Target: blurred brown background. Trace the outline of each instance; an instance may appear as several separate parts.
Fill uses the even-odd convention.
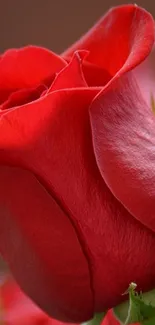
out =
[[[125,3],[129,3],[130,1],[116,0],[111,0],[109,1],[103,0],[30,0],[0,0],[0,50],[1,52],[10,47],[18,47],[29,44],[33,44],[45,46],[59,53],[62,51],[79,37],[83,33],[89,29],[92,25],[109,7]],[[155,17],[155,0],[138,0],[136,3],[148,9]],[[130,2],[134,4],[135,0]]]

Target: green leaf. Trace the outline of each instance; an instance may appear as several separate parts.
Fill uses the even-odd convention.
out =
[[[152,317],[152,318],[148,320],[145,320],[140,324],[145,325],[155,325],[155,317]]]
[[[93,319],[90,320],[86,322],[82,323],[82,325],[100,325],[101,324],[106,313],[104,312],[102,313],[96,313],[93,318]]]
[[[114,313],[116,317],[121,323],[121,324],[126,325],[138,322],[142,325],[155,325],[155,290],[143,294],[138,294],[135,289],[136,289],[136,285],[135,283],[131,283],[129,287],[129,288],[125,294],[129,293],[129,301],[126,302],[114,308]]]

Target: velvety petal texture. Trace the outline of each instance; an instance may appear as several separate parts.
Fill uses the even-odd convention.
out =
[[[86,35],[85,35],[67,50],[63,54],[63,58],[70,57],[75,50],[80,49],[84,49],[90,51],[87,60],[103,69],[106,69],[111,76],[113,76],[121,70],[129,70],[146,58],[150,51],[150,48],[153,44],[154,23],[151,15],[143,9],[135,5],[127,5],[113,8],[90,29]]]
[[[155,159],[155,116],[151,108],[147,106],[143,99],[136,83],[131,74],[128,75],[112,85],[108,91],[102,91],[90,108],[90,113],[95,156],[101,173],[108,186],[112,192],[121,202],[136,218],[153,231],[155,231],[155,167],[154,163]]]
[[[1,88],[0,97],[0,103],[4,102],[8,97],[12,91],[14,91],[25,88],[29,88],[37,86],[42,82],[49,83],[49,80],[54,78],[55,74],[65,67],[66,63],[61,57],[50,51],[46,49],[38,47],[32,46],[28,46],[20,49],[11,49],[6,51],[0,58],[0,90]]]
[[[155,286],[155,257],[154,250],[155,244],[154,191],[154,116],[137,85],[135,67],[148,57],[154,43],[154,23],[150,14],[135,5],[116,7],[109,11],[90,32],[63,55],[59,56],[45,49],[30,47],[5,53],[0,62],[0,88],[2,94],[8,94],[2,100],[0,115],[0,250],[21,287],[33,300],[51,316],[62,321],[83,322],[93,317],[95,312],[102,312],[118,304],[125,298],[122,294],[128,287],[131,282],[136,282],[140,290],[148,290]]]
[[[134,70],[134,75],[138,84],[142,95],[148,106],[150,107],[152,103],[152,98],[155,99],[155,47],[153,47],[152,51],[147,59]]]
[[[20,49],[12,49],[7,51],[1,56],[0,61],[0,87],[4,88],[2,87],[13,89],[17,88],[30,87],[34,86],[44,80],[48,79],[51,75],[60,71],[66,64],[64,60],[59,56],[52,52],[46,49],[38,47],[32,46],[28,46]]]
[[[88,89],[82,90],[65,90],[52,93],[34,103],[23,106],[2,116],[1,121],[1,137],[0,141],[1,153],[0,157],[2,164],[19,165],[32,171],[49,192],[51,196],[57,201],[58,205],[70,219],[71,224],[73,225],[85,254],[90,277],[90,294],[84,289],[86,296],[85,301],[82,305],[85,311],[90,308],[90,314],[95,310],[99,312],[120,302],[123,298],[122,294],[133,279],[145,290],[155,284],[154,279],[155,260],[154,251],[155,239],[154,235],[134,220],[117,200],[111,194],[100,175],[96,164],[92,145],[88,109],[91,101],[97,90]],[[16,245],[13,259],[10,249],[6,253],[6,244],[8,240],[8,226],[15,216],[20,224],[19,229],[23,229],[21,250],[24,246],[25,239],[33,248],[39,244],[42,254],[38,251],[36,255],[43,263],[41,267],[45,267],[46,275],[42,278],[48,282],[48,291],[46,286],[44,292],[53,295],[53,300],[41,294],[42,301],[38,301],[41,284],[38,288],[35,283],[41,278],[35,278],[36,282],[30,279],[27,272],[21,271],[21,274],[17,273],[17,278],[27,291],[29,283],[29,294],[36,299],[43,308],[56,317],[65,320],[65,313],[61,311],[61,301],[64,310],[74,304],[73,315],[69,309],[70,320],[76,321],[87,316],[81,310],[81,304],[78,313],[73,297],[81,303],[81,296],[68,284],[65,272],[66,264],[62,276],[66,290],[62,289],[62,283],[59,290],[58,267],[55,274],[50,264],[57,261],[52,256],[52,246],[55,241],[51,239],[53,235],[52,214],[55,221],[55,213],[52,207],[49,209],[52,227],[47,221],[47,229],[42,226],[42,216],[45,210],[40,208],[39,204],[34,202],[34,198],[39,196],[33,191],[31,195],[30,210],[32,203],[37,212],[30,211],[28,215],[33,221],[29,222],[27,217],[22,217],[21,211],[17,213],[10,212],[10,218],[7,223],[6,215],[3,221],[6,225],[2,231],[0,247],[3,247],[3,254],[7,253],[7,258],[15,274],[22,268]],[[9,202],[15,205],[15,197],[17,193],[12,186],[12,201],[10,191],[10,175],[2,170],[1,184],[5,183],[6,191],[2,188],[0,196],[3,203],[5,197],[7,202],[9,192]],[[24,213],[28,203],[23,204],[21,198],[16,208],[22,208]],[[61,229],[64,235],[64,240],[70,236],[64,230],[64,225],[60,222]],[[25,190],[21,191],[21,182],[18,187],[21,195],[28,192]],[[38,270],[33,266],[35,275],[42,270],[40,266]],[[38,233],[38,228],[45,231],[42,237]],[[55,249],[55,255],[60,263],[61,258]],[[60,255],[62,252],[62,241],[59,241]],[[68,266],[70,271],[72,262],[71,257],[68,257],[70,262]],[[93,293],[93,309],[88,299],[92,298]],[[18,181],[16,176],[14,181],[17,187]],[[38,199],[46,205],[45,199]],[[20,261],[20,268],[17,267],[17,260]],[[43,244],[44,239],[47,244],[47,249]],[[56,314],[56,302],[59,314]],[[40,219],[41,227],[37,226]],[[9,239],[14,241],[14,235]],[[18,257],[15,260],[15,251]],[[53,284],[54,273],[56,277]],[[25,199],[29,199],[27,193]],[[50,273],[47,281],[48,271]],[[69,300],[67,304],[66,296]],[[47,241],[48,237],[51,244]],[[23,260],[23,269],[25,264]],[[27,122],[31,120],[31,124]]]
[[[89,267],[85,254],[85,249],[74,219],[68,220],[70,216],[70,210],[62,200],[62,194],[57,195],[57,191],[52,183],[52,175],[45,177],[47,174],[46,168],[50,168],[51,172],[57,176],[56,172],[64,162],[59,160],[57,170],[57,157],[61,148],[55,140],[55,135],[61,146],[61,137],[59,137],[61,121],[63,124],[63,129],[61,126],[61,133],[63,137],[63,143],[67,151],[74,150],[70,145],[69,140],[65,136],[65,130],[71,127],[72,137],[74,139],[76,128],[72,121],[76,119],[77,126],[84,122],[80,121],[79,111],[85,113],[93,97],[97,94],[97,90],[91,90],[89,88],[87,92],[79,90],[55,92],[31,104],[12,110],[2,116],[1,121],[1,132],[4,124],[8,126],[1,142],[0,159],[3,164],[19,165],[34,172],[37,176],[50,192],[51,200],[55,199],[58,204],[65,213],[65,218],[72,230],[76,229],[75,240],[80,240],[81,244],[77,241],[79,247],[79,251],[82,255],[77,261],[78,256],[75,250],[75,243],[71,242],[71,234],[65,231],[65,226],[61,223],[62,217],[60,214],[60,222],[52,206],[49,209],[49,218],[51,225],[46,221],[47,228],[42,226],[43,216],[47,216],[47,204],[44,198],[39,198],[32,185],[28,183],[33,192],[30,194],[31,203],[25,193],[30,190],[21,190],[21,182],[19,185],[19,190],[24,200],[27,198],[30,205],[28,216],[22,217],[21,211],[14,213],[20,223],[19,230],[21,230],[21,224],[24,228],[25,236],[21,234],[21,240],[30,242],[26,235],[30,232],[33,242],[30,246],[34,247],[34,243],[39,244],[42,254],[46,256],[46,262],[43,261],[38,250],[36,256],[42,262],[42,266],[37,267],[33,266],[38,272],[45,267],[44,279],[46,279],[47,285],[45,288],[46,295],[50,289],[53,298],[44,296],[41,287],[36,285],[41,282],[36,276],[35,281],[29,277],[29,273],[24,271],[26,260],[26,254],[22,253],[25,245],[23,241],[21,245],[21,252],[17,249],[17,258],[13,257],[9,247],[13,245],[15,235],[9,236],[10,244],[6,252],[6,245],[8,241],[7,229],[11,221],[14,220],[13,212],[10,212],[10,219],[4,218],[5,228],[1,226],[3,234],[1,237],[2,242],[0,246],[13,271],[17,278],[24,287],[25,291],[35,297],[37,302],[54,317],[65,320],[84,320],[90,318],[93,313],[92,296],[90,280]],[[4,185],[1,189],[4,195],[1,203],[6,197],[6,203],[9,195],[9,203],[23,208],[23,213],[26,213],[25,206],[28,207],[28,203],[24,202],[19,205],[18,201],[21,202],[16,191],[14,193],[14,184],[18,185],[17,176],[15,176],[12,186],[12,195],[17,195],[17,201],[8,192],[10,185],[10,175],[2,170],[1,184],[5,183],[6,189],[6,193],[4,190]],[[59,238],[56,230],[54,240],[54,226],[51,215],[60,227],[64,239]],[[33,195],[41,203],[45,204],[42,210],[37,203],[34,203]],[[77,276],[83,278],[78,281],[74,278],[76,272],[70,270],[75,267]],[[41,158],[43,156],[49,157],[45,166]],[[62,245],[67,255],[63,254],[64,258],[64,263],[61,258],[62,250]],[[82,256],[84,259],[86,270],[82,270]],[[25,261],[22,268],[20,256],[24,256]],[[71,247],[73,250],[73,258],[75,257],[77,264],[73,259],[71,262]],[[55,265],[55,273],[56,277],[55,279],[51,264]],[[78,155],[79,144],[77,148],[75,142],[75,151]],[[60,247],[60,258],[58,254],[56,247]],[[38,210],[31,212],[31,205]],[[73,190],[65,185],[65,191]],[[63,156],[67,163],[68,165],[68,156]],[[58,264],[62,261],[62,266],[56,266],[56,260]],[[61,310],[59,303],[63,303],[62,312]],[[78,133],[77,137],[80,136],[80,130],[77,129]],[[31,258],[28,254],[27,264]],[[54,158],[54,150],[58,153]],[[74,183],[74,177],[72,186],[76,186],[76,182]],[[38,234],[38,238],[34,238],[34,234]],[[64,247],[65,241],[69,248]],[[20,125],[17,123],[20,115]],[[34,151],[35,157],[30,156]],[[16,265],[19,260],[20,268]],[[38,171],[41,165],[42,172]],[[74,110],[76,115],[70,113]],[[64,168],[64,173],[69,172]],[[75,303],[74,298],[77,302],[77,309]],[[10,132],[10,126],[14,133]],[[3,216],[3,204],[1,212]],[[55,245],[52,252],[52,244]],[[44,148],[48,151],[39,150]],[[80,295],[77,291],[82,290]],[[51,160],[52,155],[55,162]],[[62,290],[65,293],[63,298]],[[19,180],[23,180],[20,175]],[[27,129],[28,124],[31,128]],[[35,119],[38,115],[38,121]],[[49,136],[47,131],[49,127]],[[20,233],[15,236],[19,237]],[[74,289],[76,284],[77,290]],[[33,223],[31,221],[33,215]],[[41,232],[39,235],[39,227]],[[82,272],[80,276],[80,268]],[[60,277],[56,276],[60,273]],[[81,249],[84,251],[83,255]],[[40,290],[42,293],[40,297]],[[32,276],[37,272],[35,271]]]
[[[15,168],[1,167],[0,172],[0,178],[1,182],[0,193],[1,200],[0,211],[2,217],[0,231],[0,243],[1,251],[22,288],[47,312],[54,317],[66,321],[73,319],[86,319],[92,317],[92,296],[90,286],[90,279],[87,261],[80,244],[76,232],[70,220],[58,203],[45,189],[30,172]],[[16,191],[14,188],[16,183]]]

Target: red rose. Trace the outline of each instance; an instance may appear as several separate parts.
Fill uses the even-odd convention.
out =
[[[147,69],[139,64],[150,54],[154,41],[154,21],[148,12],[134,5],[114,8],[93,27],[84,37],[61,56],[40,48],[29,47],[18,50],[10,50],[0,57],[0,92],[1,100],[0,123],[0,206],[1,215],[0,222],[0,249],[18,282],[28,295],[51,316],[64,321],[81,322],[91,318],[95,312],[101,312],[118,304],[127,297],[121,295],[133,280],[141,290],[148,290],[155,286],[155,220],[154,216],[155,204],[154,156],[155,122],[149,101],[148,92],[143,92]],[[150,88],[149,97],[152,90],[150,78]]]

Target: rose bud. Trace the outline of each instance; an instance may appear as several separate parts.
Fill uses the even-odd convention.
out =
[[[152,109],[154,86],[153,70],[148,68],[150,63],[149,59],[154,43],[154,21],[150,14],[136,5],[127,5],[112,9],[83,37],[60,56],[48,50],[31,46],[20,49],[11,49],[2,54],[0,60],[0,230],[0,251],[21,288],[49,315],[59,320],[67,322],[83,322],[92,318],[95,313],[103,312],[121,303],[126,297],[122,295],[131,282],[135,282],[140,290],[146,291],[155,287],[155,171],[155,117]]]

